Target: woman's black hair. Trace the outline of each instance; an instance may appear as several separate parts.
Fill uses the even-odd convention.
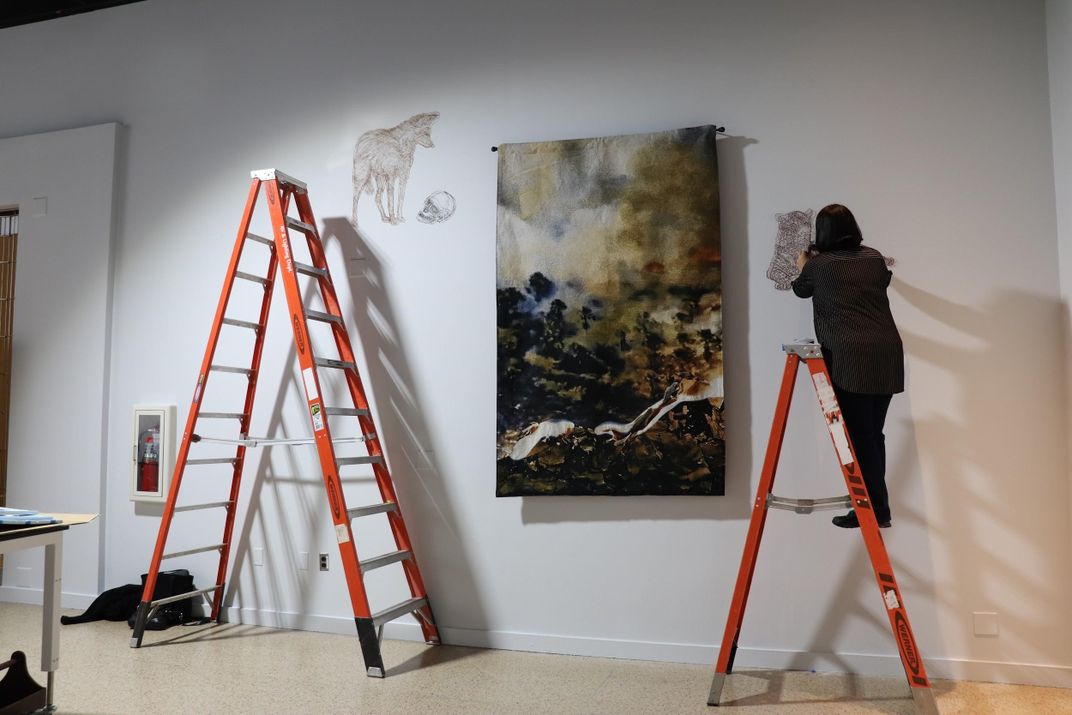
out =
[[[855,217],[849,209],[839,204],[831,204],[820,210],[815,219],[815,250],[821,252],[855,248],[862,243],[863,238]]]

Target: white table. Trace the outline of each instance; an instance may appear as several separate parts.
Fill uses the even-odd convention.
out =
[[[62,569],[62,541],[64,533],[73,525],[84,523],[96,518],[96,514],[54,514],[62,521],[56,524],[19,528],[0,531],[0,555],[17,550],[45,546],[43,590],[42,642],[41,649],[41,670],[47,673],[46,700],[49,711],[53,711],[54,675],[59,663],[59,628]]]

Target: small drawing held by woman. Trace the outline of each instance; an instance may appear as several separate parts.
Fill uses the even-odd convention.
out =
[[[904,360],[903,345],[891,313],[886,291],[892,276],[880,252],[862,244],[862,235],[855,218],[848,208],[834,203],[822,209],[815,218],[815,244],[796,258],[800,273],[791,285],[796,296],[812,299],[816,337],[821,346],[841,410],[867,489],[875,516],[881,528],[891,526],[891,515],[885,477],[886,454],[883,427],[892,395],[904,391]],[[834,517],[833,524],[845,528],[859,527],[855,510],[845,515]]]

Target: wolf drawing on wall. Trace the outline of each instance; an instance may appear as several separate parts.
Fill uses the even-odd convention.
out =
[[[357,226],[359,201],[363,193],[374,194],[374,200],[383,222],[396,225],[404,221],[402,215],[407,183],[417,146],[432,148],[431,125],[439,116],[439,112],[430,112],[415,115],[391,128],[371,130],[361,135],[355,146],[353,169],[353,223]]]

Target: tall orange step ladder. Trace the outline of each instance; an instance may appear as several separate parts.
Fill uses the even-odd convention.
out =
[[[362,383],[304,183],[273,169],[251,172],[252,182],[192,400],[132,636],[131,647],[140,647],[148,620],[161,605],[213,593],[210,618],[219,623],[246,448],[274,444],[315,444],[367,673],[374,678],[386,675],[379,644],[383,624],[412,612],[418,618],[426,643],[439,644],[438,632]],[[310,439],[250,439],[250,423],[277,267],[283,283],[314,436]],[[162,560],[211,551],[219,552],[219,563],[214,585],[186,593],[152,600]],[[164,552],[175,514],[207,509],[224,509],[225,517],[221,542],[204,547]],[[234,465],[228,500],[202,504],[177,505],[186,468],[221,463]],[[370,610],[363,577],[368,571],[400,562],[412,596],[408,600],[375,613]],[[244,404],[240,412],[205,412],[201,407],[211,373],[242,373],[248,380]],[[385,513],[398,550],[360,560],[354,540],[351,520]],[[349,465],[371,465],[382,498],[380,503],[348,509],[341,487],[339,469]],[[217,345],[224,328],[253,331],[255,335],[250,368],[214,364]],[[228,315],[228,305],[236,279],[261,285],[264,294],[256,323]],[[353,406],[325,406],[319,371],[322,367],[342,371]],[[315,355],[307,321],[317,321],[330,326],[338,359]],[[261,275],[238,270],[244,250],[253,243],[267,246],[267,270]],[[208,438],[197,434],[198,425],[210,420],[238,421],[239,439]],[[274,236],[270,239],[249,232],[255,206],[263,192]],[[236,444],[234,457],[190,459],[190,451],[199,443]],[[305,308],[297,275],[308,276],[317,283],[325,311]],[[333,439],[329,417],[357,417],[359,433],[356,437]],[[335,442],[364,442],[369,456],[337,457]],[[295,259],[290,231],[305,235],[311,261],[308,265]],[[298,217],[287,215],[294,206]]]
[[[811,340],[782,345],[786,360],[778,401],[732,601],[708,699],[708,705],[719,705],[726,677],[732,670],[745,609],[767,514],[772,507],[808,514],[815,510],[853,508],[856,514],[916,708],[921,715],[938,715],[935,699],[909,623],[907,612],[862,478],[826,365],[819,345]],[[798,369],[802,361],[807,367],[829,430],[849,495],[822,499],[792,499],[775,496],[772,492]]]

